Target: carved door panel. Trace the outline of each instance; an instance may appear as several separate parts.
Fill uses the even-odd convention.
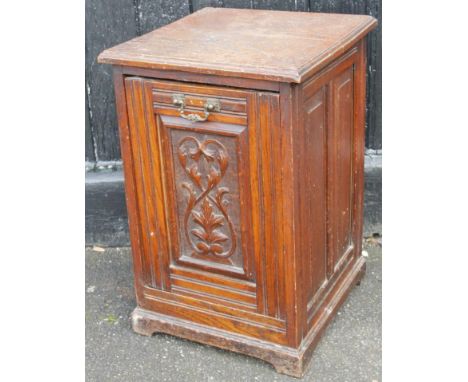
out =
[[[242,126],[209,124],[195,131],[189,127],[193,124],[171,117],[159,116],[158,123],[161,132],[162,144],[166,147],[171,170],[166,173],[173,190],[172,199],[174,215],[172,221],[173,235],[178,237],[175,241],[174,254],[177,263],[221,273],[231,274],[244,277],[251,277],[247,250],[242,250],[242,239],[241,224],[248,224],[249,217],[241,215],[240,201],[243,200],[250,205],[249,196],[240,194],[247,190],[240,185],[239,168],[244,168],[247,153],[245,142],[246,128]],[[223,134],[218,133],[223,128]]]
[[[279,95],[263,93],[260,97],[256,92],[136,78],[126,78],[126,87],[136,184],[141,225],[142,257],[142,281],[146,289],[167,291],[196,300],[246,311],[277,314],[279,301],[271,302],[267,312],[265,300],[269,298],[264,290],[267,278],[274,279],[279,276],[261,274],[269,257],[258,244],[262,221],[258,197],[259,182],[258,165],[260,156],[257,139],[257,120],[255,108],[270,101],[279,102]],[[204,106],[213,101],[216,106],[213,111]]]

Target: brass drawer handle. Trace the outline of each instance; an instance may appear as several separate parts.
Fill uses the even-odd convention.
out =
[[[178,107],[179,112],[181,117],[193,122],[199,122],[207,120],[211,112],[215,112],[215,111],[219,112],[221,108],[219,100],[215,99],[208,99],[204,105],[204,113],[203,117],[195,113],[185,114],[184,107],[185,109],[185,96],[182,94],[173,94],[173,104]]]

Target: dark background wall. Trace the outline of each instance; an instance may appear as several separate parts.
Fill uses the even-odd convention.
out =
[[[366,148],[380,150],[382,146],[381,125],[381,74],[382,64],[381,33],[382,21],[381,16],[382,0],[86,0],[86,93],[85,97],[86,117],[86,133],[85,160],[91,162],[113,161],[121,159],[111,72],[110,66],[97,64],[96,57],[102,50],[140,35],[167,24],[207,6],[234,8],[245,8],[358,14],[369,14],[379,19],[379,27],[368,36],[368,84],[366,138]]]

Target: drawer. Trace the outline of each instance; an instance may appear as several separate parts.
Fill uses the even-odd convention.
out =
[[[191,122],[218,122],[244,125],[247,123],[248,105],[247,98],[251,92],[208,86],[176,83],[168,81],[147,81],[155,113],[162,115],[175,116],[181,117]]]

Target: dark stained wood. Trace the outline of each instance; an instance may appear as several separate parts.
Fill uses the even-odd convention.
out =
[[[188,82],[192,82],[199,83],[250,89],[265,90],[277,92],[279,91],[279,83],[273,81],[238,78],[240,77],[218,76],[206,74],[192,73],[179,71],[165,70],[158,70],[141,68],[127,67],[122,67],[123,72],[126,74],[146,77],[166,79]]]
[[[179,70],[191,72],[290,82],[300,82],[313,74],[353,45],[376,26],[376,19],[362,15],[343,15],[296,12],[239,10],[235,9],[206,8],[167,26],[102,52],[99,57],[99,62],[156,69]]]
[[[328,186],[327,195],[328,223],[328,236],[327,273],[329,278],[337,272],[341,271],[343,265],[347,264],[349,256],[353,253],[354,245],[352,235],[352,226],[353,220],[352,213],[354,201],[353,188],[354,180],[352,174],[354,169],[353,162],[353,116],[354,112],[353,99],[353,74],[354,70],[353,66],[349,66],[331,80],[329,86],[330,98],[327,128],[327,168],[328,172],[327,177]]]
[[[143,288],[144,284],[143,275],[143,268],[144,254],[142,244],[140,221],[140,217],[137,204],[137,198],[136,181],[134,173],[135,160],[132,153],[132,144],[130,138],[130,131],[128,121],[129,119],[124,78],[121,68],[116,67],[113,71],[113,79],[116,101],[116,108],[120,133],[120,145],[124,159],[123,165],[125,180],[125,190],[130,236],[133,258],[134,282],[137,304],[140,304],[143,299]]]
[[[196,321],[209,319],[210,316],[215,319],[221,315],[225,318],[233,318],[237,321],[243,321],[250,327],[252,336],[259,336],[258,331],[258,326],[269,328],[274,328],[275,332],[285,333],[285,322],[284,320],[249,311],[245,305],[240,309],[239,306],[233,307],[225,301],[221,304],[208,301],[204,298],[184,295],[180,293],[176,293],[172,289],[171,293],[144,286],[143,291],[148,299],[142,303],[147,303],[146,309],[151,309],[153,302],[149,300],[159,299],[164,302],[174,305],[181,305],[177,314]],[[197,317],[198,310],[204,313],[203,317]],[[286,338],[283,334],[281,342]]]
[[[322,311],[316,326],[314,330],[310,330],[299,348],[295,349],[278,343],[273,343],[262,338],[256,338],[238,333],[231,333],[224,330],[220,330],[211,324],[198,323],[190,320],[184,320],[177,317],[160,314],[158,310],[148,310],[137,307],[132,314],[132,326],[135,332],[149,337],[155,333],[166,333],[194,341],[243,354],[249,355],[263,360],[273,365],[277,372],[300,378],[305,374],[313,352],[325,329],[347,297],[353,285],[359,283],[365,271],[365,261],[361,258],[356,263],[347,276],[335,288],[335,293],[329,294],[335,298],[329,300],[326,310]],[[339,289],[343,293],[336,293]]]
[[[295,145],[299,142],[300,115],[299,110],[302,96],[299,86],[283,83],[280,89],[281,114],[280,145],[282,189],[279,198],[280,205],[282,209],[282,220],[289,223],[282,226],[282,244],[284,255],[284,271],[285,299],[287,308],[286,313],[287,322],[289,323],[288,340],[291,347],[297,348],[300,344],[302,336],[302,324],[301,320],[303,304],[301,296],[305,293],[300,283],[302,271],[300,257],[292,255],[298,253],[295,236],[300,228],[298,220],[299,205],[300,199],[294,196],[299,191],[299,173],[297,169],[298,161],[296,155]]]
[[[259,174],[261,174],[262,198],[259,203],[263,208],[263,215],[265,222],[276,222],[281,221],[281,211],[279,203],[275,203],[281,193],[279,178],[275,175],[275,169],[281,167],[280,163],[276,162],[274,158],[279,158],[279,147],[274,143],[279,141],[278,133],[280,129],[280,117],[277,112],[280,108],[278,95],[264,93],[259,96],[256,114],[259,123],[258,138],[261,154]],[[284,258],[281,249],[281,236],[280,224],[264,224],[262,239],[262,246],[265,252],[264,260],[261,265],[263,273],[267,275],[276,275],[282,272]],[[276,277],[267,277],[263,286],[265,293],[263,308],[266,315],[285,319],[284,291],[284,280]]]
[[[361,254],[366,71],[366,42],[364,36],[355,30],[357,41],[348,47],[349,39],[326,40],[332,48],[323,47],[324,51],[335,51],[337,56],[333,61],[322,60],[304,76],[278,82],[267,91],[246,86],[267,80],[257,71],[258,78],[243,80],[244,88],[237,88],[236,76],[222,76],[221,86],[215,86],[214,73],[197,73],[189,68],[179,75],[172,66],[167,67],[170,80],[163,69],[138,69],[143,57],[138,52],[129,67],[115,66],[114,78],[124,163],[138,307],[132,315],[134,331],[147,335],[159,331],[255,356],[272,363],[277,371],[298,377],[303,375],[316,344],[352,287],[364,275],[365,261]],[[308,20],[318,36],[322,32],[317,26],[333,20],[349,25],[349,16],[324,16],[319,23],[313,14]],[[242,18],[256,14],[275,19],[271,12],[241,11]],[[274,22],[263,30],[276,37]],[[172,34],[171,28],[161,28],[160,37]],[[232,15],[233,10],[219,10],[218,15]],[[193,24],[193,16],[179,21],[179,26],[185,22]],[[209,103],[218,103],[219,109],[208,110]],[[284,19],[299,14],[282,12]],[[365,18],[368,27],[376,24]]]
[[[299,143],[298,148],[300,154],[298,154],[299,170],[303,175],[301,187],[311,192],[299,194],[300,203],[303,205],[300,209],[300,229],[299,234],[301,238],[299,248],[303,255],[302,262],[303,276],[304,280],[308,280],[307,291],[304,295],[307,312],[313,308],[316,301],[326,284],[327,278],[326,255],[318,256],[326,246],[327,212],[326,194],[327,176],[326,148],[327,86],[315,87],[315,92],[306,97],[305,86],[303,96],[304,111],[301,127],[301,134],[303,138]],[[315,235],[310,235],[307,231],[312,231]],[[308,85],[314,85],[313,81]],[[306,315],[306,309],[302,312]]]

